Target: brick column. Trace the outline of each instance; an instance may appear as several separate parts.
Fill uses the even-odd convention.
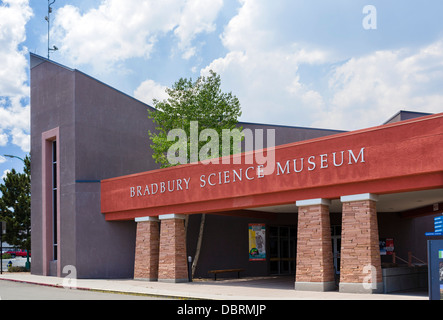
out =
[[[295,289],[309,291],[328,291],[336,289],[334,277],[333,257],[330,220],[329,211],[330,201],[325,199],[314,199],[310,200],[297,201],[296,204],[299,208],[298,213],[297,252]]]
[[[358,194],[360,195],[342,196],[341,200],[343,204],[342,215],[341,259],[339,292],[344,292],[379,293],[383,292],[382,274],[380,253],[376,203],[378,196],[371,194]]]
[[[158,278],[159,245],[159,221],[157,217],[146,217],[142,218],[136,218],[137,227],[134,272],[134,279],[140,279],[152,281],[156,281]]]
[[[160,236],[159,272],[158,280],[165,282],[188,282],[188,275],[186,253],[186,244],[184,224],[184,215],[169,214],[158,216],[161,221]]]

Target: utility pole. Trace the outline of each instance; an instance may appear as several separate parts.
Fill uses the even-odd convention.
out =
[[[6,233],[6,222],[4,221],[0,221],[0,274],[2,274],[3,264],[3,248],[2,244],[3,238],[3,234]]]

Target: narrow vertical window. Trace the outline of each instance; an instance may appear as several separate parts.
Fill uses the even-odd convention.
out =
[[[60,231],[59,227],[60,223],[60,175],[59,170],[60,161],[59,150],[60,148],[59,131],[58,127],[42,133],[42,166],[41,170],[42,174],[42,246],[43,271],[43,275],[61,276],[60,261]]]
[[[52,216],[53,224],[52,222],[53,238],[53,260],[57,260],[57,244],[58,246],[57,239],[57,212],[57,158],[56,141],[53,141],[52,144]]]

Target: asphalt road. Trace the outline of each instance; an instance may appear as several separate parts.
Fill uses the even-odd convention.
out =
[[[61,288],[37,285],[17,282],[2,280],[0,280],[0,300],[165,300],[165,298],[159,298],[147,296],[130,295],[114,293],[107,293],[91,291],[70,289]]]

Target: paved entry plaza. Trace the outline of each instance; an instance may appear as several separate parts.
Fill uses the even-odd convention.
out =
[[[164,297],[182,299],[227,300],[428,300],[427,291],[402,292],[391,294],[363,294],[341,293],[337,291],[321,292],[298,291],[294,290],[294,276],[273,276],[252,278],[196,281],[189,283],[176,283],[150,282],[139,280],[122,280],[76,279],[76,290],[91,290],[120,293],[122,292],[140,295],[150,295]],[[0,281],[15,281],[45,285],[63,287],[64,278],[39,276],[23,273],[5,273],[0,276]]]

